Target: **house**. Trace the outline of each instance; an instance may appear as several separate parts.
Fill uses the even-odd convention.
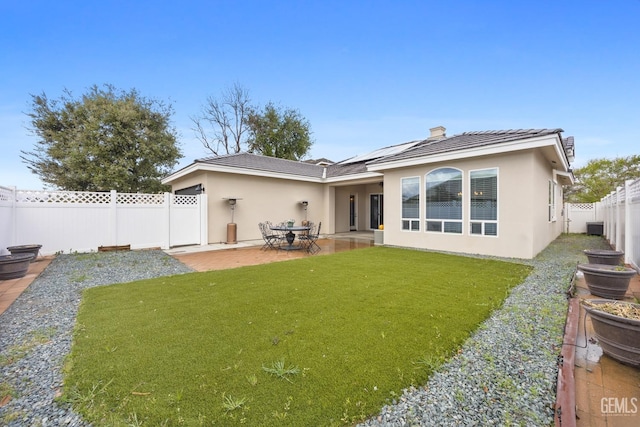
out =
[[[430,138],[391,146],[335,163],[323,159],[319,162],[300,162],[242,153],[200,159],[164,179],[177,194],[207,192],[209,243],[226,242],[227,223],[236,223],[238,241],[260,239],[258,223],[267,220],[278,222],[289,219],[322,222],[322,234],[375,229],[384,224],[384,245],[531,259],[559,235],[563,228],[563,186],[574,183],[570,163],[573,159],[574,142],[572,137],[562,138],[563,129],[537,129],[469,132],[447,137],[443,126],[431,128]]]

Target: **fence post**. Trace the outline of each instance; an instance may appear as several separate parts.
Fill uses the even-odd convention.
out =
[[[198,196],[200,224],[200,245],[204,246],[208,245],[208,199],[206,194],[202,193]]]
[[[109,214],[111,229],[111,245],[116,246],[118,245],[118,238],[117,215],[117,190],[110,190],[110,216]]]
[[[620,242],[621,241],[622,227],[621,228],[622,220],[622,214],[621,210],[622,200],[621,193],[622,187],[618,186],[616,189],[616,215],[615,220],[616,224],[615,243],[615,250],[622,250]]]
[[[163,238],[162,249],[169,249],[171,244],[171,210],[172,206],[171,199],[171,194],[167,192],[164,192],[164,209],[165,219],[164,224],[165,228],[163,231]]]
[[[625,254],[624,257],[624,261],[627,265],[631,263],[633,237],[634,235],[634,224],[631,217],[631,208],[630,204],[631,200],[631,184],[634,180],[626,180],[624,185],[625,191],[625,216],[624,220],[625,228],[624,232],[625,232],[624,246],[623,250]]]
[[[17,213],[17,187],[12,185],[11,190],[11,216],[12,216],[11,220],[12,228],[10,245],[17,245],[18,240]]]

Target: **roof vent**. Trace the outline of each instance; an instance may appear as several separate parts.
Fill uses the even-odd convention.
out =
[[[446,137],[445,130],[446,132],[446,128],[442,126],[436,126],[438,127],[430,128],[430,135],[429,139],[442,139]]]

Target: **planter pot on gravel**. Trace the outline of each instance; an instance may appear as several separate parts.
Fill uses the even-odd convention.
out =
[[[587,257],[590,264],[597,264],[618,265],[622,264],[624,252],[620,251],[610,250],[597,250],[585,250],[583,251]]]
[[[600,297],[612,299],[623,299],[628,288],[631,279],[637,272],[633,269],[627,267],[603,264],[580,264],[576,267],[583,272],[586,284],[592,294]]]
[[[591,317],[594,330],[596,336],[604,353],[613,358],[625,364],[640,367],[640,319],[626,315],[618,315],[605,311],[606,306],[613,307],[618,306],[620,310],[616,310],[613,312],[628,313],[635,311],[640,310],[640,305],[628,302],[605,300],[589,300],[583,302],[583,306],[587,312]]]
[[[29,244],[27,245],[23,245],[7,247],[7,249],[12,255],[23,254],[27,253],[28,254],[33,254],[32,262],[35,260],[42,246],[37,244]]]
[[[0,256],[0,280],[4,280],[20,278],[26,275],[30,262],[33,257],[32,252],[27,254],[5,255]]]

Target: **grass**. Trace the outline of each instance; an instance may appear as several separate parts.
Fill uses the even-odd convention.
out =
[[[96,425],[349,425],[375,414],[406,387],[424,383],[430,374],[458,349],[467,337],[501,304],[511,288],[524,280],[531,267],[512,263],[393,248],[377,247],[329,255],[229,270],[187,274],[85,290],[79,313],[71,355],[68,359],[64,398],[74,403],[76,409]]]

